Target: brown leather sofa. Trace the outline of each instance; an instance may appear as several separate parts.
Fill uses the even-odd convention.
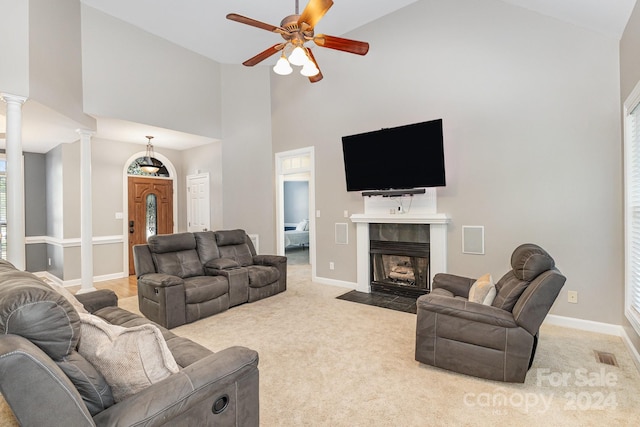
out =
[[[556,269],[554,260],[545,250],[535,244],[524,244],[515,249],[511,258],[512,269],[495,284],[496,294],[491,306],[468,301],[470,289],[476,279],[440,273],[434,277],[431,293],[417,299],[417,318],[415,359],[426,364],[465,374],[488,379],[509,382],[524,382],[527,372],[533,361],[537,344],[539,328],[567,279]]]
[[[167,328],[172,328],[216,314],[243,303],[256,301],[286,291],[287,258],[283,256],[269,255],[257,255],[254,246],[243,229],[151,236],[146,245],[136,245],[133,249],[140,310],[146,317]]]
[[[69,300],[32,274],[17,270],[8,261],[0,260],[0,377],[0,391],[22,426],[145,426],[182,425],[259,426],[259,380],[257,351],[242,347],[231,347],[215,353],[192,341],[176,335],[164,328],[158,327],[179,368],[177,372],[116,403],[111,389],[96,367],[80,354],[78,344],[82,340],[80,315]],[[100,290],[75,296],[86,310],[113,325],[132,328],[151,323],[147,319],[117,307],[117,296],[110,290]]]

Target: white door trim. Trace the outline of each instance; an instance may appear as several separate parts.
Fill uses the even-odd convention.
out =
[[[314,146],[281,152],[275,154],[276,188],[276,225],[277,255],[285,255],[284,244],[284,177],[288,174],[303,173],[307,172],[309,175],[309,261],[311,265],[312,273],[312,278],[316,276],[316,257],[315,244],[316,240],[315,201],[315,167]],[[283,171],[282,163],[284,159],[291,157],[302,156],[308,155],[310,159],[309,166],[294,170]]]

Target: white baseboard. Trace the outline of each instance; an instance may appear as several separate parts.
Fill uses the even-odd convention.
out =
[[[357,285],[356,283],[352,282],[338,280],[321,277],[315,276],[312,277],[312,281],[318,283],[323,284],[355,290]]]
[[[611,324],[587,320],[548,314],[545,319],[544,323],[587,331],[601,333],[611,335],[622,336],[623,328],[619,325]]]
[[[57,284],[61,286],[68,287],[81,285],[81,279],[63,280],[52,274],[46,271],[32,273],[38,277],[43,278]],[[123,272],[122,272],[98,276],[93,277],[93,282],[95,283],[109,280],[113,280],[128,277],[128,273]]]
[[[619,325],[605,323],[554,315],[548,315],[545,319],[544,323],[552,325],[567,327],[586,331],[600,333],[617,336],[621,337],[637,369],[640,371],[640,354],[633,344],[633,343],[623,327]]]

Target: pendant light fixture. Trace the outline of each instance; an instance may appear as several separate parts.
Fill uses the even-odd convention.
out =
[[[157,172],[162,167],[162,163],[156,159],[155,160],[153,146],[150,141],[155,137],[151,136],[145,136],[148,140],[146,150],[146,154],[141,163],[140,162],[140,167],[144,172],[152,174]]]

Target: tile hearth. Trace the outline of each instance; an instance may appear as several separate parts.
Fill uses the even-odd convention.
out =
[[[416,299],[411,297],[392,295],[384,293],[372,292],[370,293],[353,290],[341,295],[335,298],[342,300],[390,309],[403,312],[416,314]]]

